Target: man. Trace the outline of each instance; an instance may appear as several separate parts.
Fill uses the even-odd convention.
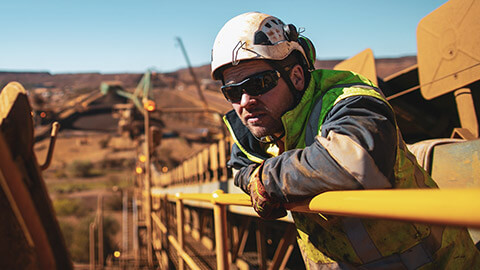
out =
[[[250,195],[254,208],[261,217],[274,220],[287,214],[281,204],[302,200],[330,190],[397,188],[419,188],[436,187],[435,183],[417,164],[413,155],[407,150],[396,125],[394,112],[377,87],[360,75],[347,71],[314,70],[315,50],[309,39],[299,36],[294,25],[285,25],[280,19],[266,14],[253,12],[240,15],[227,22],[217,35],[212,52],[212,77],[223,81],[222,92],[234,108],[224,118],[234,140],[230,165],[238,171],[234,183]],[[466,268],[480,264],[480,257],[466,230],[400,222],[318,215],[292,212],[298,234],[298,242],[308,269],[328,268],[353,269],[359,267],[369,269]]]

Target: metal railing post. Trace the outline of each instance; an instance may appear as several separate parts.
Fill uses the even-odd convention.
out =
[[[90,270],[95,270],[95,225],[92,221],[89,226],[89,248]]]
[[[98,234],[98,262],[100,269],[103,269],[104,265],[104,244],[103,239],[104,241],[103,232],[103,195],[101,194],[99,195],[98,196],[97,206],[98,222],[98,228],[97,226]]]
[[[184,261],[181,255],[183,253],[184,249],[184,220],[183,209],[184,211],[183,199],[181,198],[181,194],[177,194],[176,208],[177,220],[177,234],[178,242],[180,250],[177,251],[179,262],[179,269],[182,270],[184,269]]]
[[[216,245],[217,261],[217,269],[222,270],[228,270],[229,268],[228,256],[227,237],[227,222],[226,205],[215,202],[215,199],[219,197],[219,195],[223,194],[223,190],[216,190],[212,195],[212,200],[214,212],[215,236]]]
[[[125,263],[125,255],[129,252],[128,239],[129,241],[128,232],[129,231],[128,224],[128,192],[121,189],[122,203],[122,253],[120,254],[124,255],[120,258],[121,265]]]
[[[132,236],[132,240],[133,252],[135,260],[135,267],[137,267],[138,269],[140,255],[138,239],[138,210],[137,201],[136,197],[132,197],[132,206],[133,226],[133,230],[134,232]]]
[[[151,163],[150,165],[151,160],[150,156],[151,152],[150,145],[150,124],[149,117],[150,119],[150,114],[149,110],[145,109],[144,112],[144,131],[145,135],[144,148],[144,153],[146,157],[145,164],[145,184],[146,198],[145,205],[141,205],[145,208],[145,217],[147,232],[147,258],[149,267],[153,268],[153,259],[152,236],[152,226],[151,209],[152,205],[151,200]],[[144,104],[147,102],[146,97],[144,97]]]

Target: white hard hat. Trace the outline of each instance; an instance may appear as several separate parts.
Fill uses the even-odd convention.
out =
[[[282,60],[291,54],[294,50],[298,50],[303,56],[310,67],[310,61],[301,45],[296,28],[292,25],[286,25],[279,19],[273,16],[267,14],[256,12],[249,12],[237,16],[228,21],[218,33],[213,46],[212,53],[211,70],[213,79],[221,79],[219,71],[222,67],[229,65],[236,65],[240,61],[254,59],[277,60]],[[313,46],[309,40],[305,38],[313,50],[313,59],[315,56]]]

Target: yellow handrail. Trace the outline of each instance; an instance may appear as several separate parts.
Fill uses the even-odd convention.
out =
[[[366,190],[344,191],[331,191],[320,194],[309,200],[301,202],[286,204],[285,208],[292,211],[370,218],[377,218],[399,220],[415,222],[480,228],[480,189],[405,189],[401,190]],[[175,195],[169,195],[170,199],[178,199],[210,202],[214,204],[246,206],[251,206],[250,197],[245,194],[224,194],[218,191],[213,193],[179,193]],[[161,190],[153,188],[152,197],[162,196]]]
[[[402,190],[371,190],[337,191],[324,192],[307,201],[285,204],[285,208],[292,211],[369,218],[376,218],[434,224],[449,225],[476,228],[480,228],[480,189],[404,189]],[[199,268],[183,248],[183,230],[184,226],[183,211],[183,200],[190,200],[208,202],[213,204],[215,228],[215,235],[217,259],[217,269],[226,270],[230,268],[228,256],[227,235],[227,214],[226,205],[251,206],[250,197],[245,194],[224,194],[222,190],[218,190],[212,193],[184,193],[168,194],[157,188],[152,188],[151,193],[152,197],[161,198],[165,196],[171,201],[176,201],[177,211],[177,240],[169,234],[168,238],[179,254],[179,266],[182,270],[184,261],[193,269]],[[157,225],[165,234],[166,228],[160,220],[155,218]]]
[[[374,190],[352,191],[336,191],[326,192],[315,197],[308,201],[297,204],[291,204],[286,206],[290,211],[309,212],[316,212],[326,214],[372,218],[390,219],[424,223],[439,224],[480,228],[480,189],[405,189],[401,190]]]

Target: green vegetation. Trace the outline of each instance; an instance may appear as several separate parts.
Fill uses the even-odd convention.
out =
[[[94,218],[93,216],[89,216],[84,218],[80,220],[79,224],[75,225],[73,231],[70,241],[66,241],[67,248],[69,249],[73,261],[78,262],[89,262],[89,225],[93,222]]]
[[[57,216],[74,216],[81,217],[85,216],[88,210],[87,209],[82,203],[80,199],[58,199],[52,202]]]
[[[69,164],[68,168],[69,175],[73,176],[74,177],[89,177],[94,176],[93,171],[94,166],[93,165],[91,161],[80,160],[76,160]]]

